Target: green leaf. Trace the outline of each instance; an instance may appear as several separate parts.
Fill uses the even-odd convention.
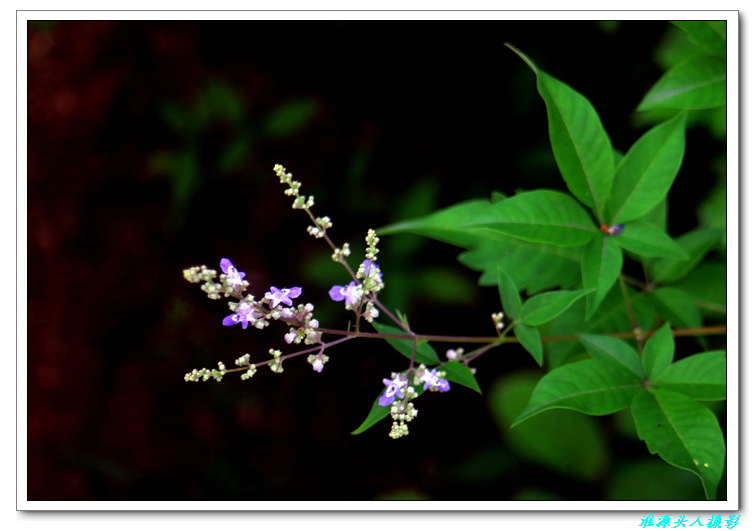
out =
[[[684,277],[697,266],[711,248],[720,238],[724,231],[715,229],[703,229],[690,232],[676,239],[676,243],[690,256],[687,260],[672,259],[666,258],[654,261],[650,267],[650,276],[654,283],[667,282],[676,282]]]
[[[580,259],[581,251],[577,248],[567,248],[529,242],[511,237],[508,241],[485,240],[474,246],[472,250],[460,254],[458,258],[460,262],[471,269],[484,272],[478,281],[481,286],[498,285],[498,268],[503,269],[513,280],[519,291],[525,290],[530,294],[556,287],[569,288],[577,286],[580,281]]]
[[[501,192],[497,191],[494,190],[491,194],[491,201],[490,199],[491,204],[495,204],[504,200],[507,199],[507,196]]]
[[[301,131],[312,121],[319,111],[319,106],[316,100],[312,98],[306,98],[286,102],[271,112],[266,119],[263,128],[265,134],[271,137],[280,138],[293,135]]]
[[[702,263],[675,286],[689,295],[702,315],[716,317],[725,316],[727,303],[726,296],[726,264],[718,262],[711,261]]]
[[[595,419],[570,410],[558,409],[546,411],[510,429],[515,418],[525,407],[539,378],[538,374],[521,371],[498,378],[489,389],[487,396],[491,415],[498,425],[501,435],[510,449],[521,459],[574,478],[596,480],[609,462],[607,444],[604,433]]]
[[[726,58],[726,21],[672,21],[672,23],[686,32],[690,41],[703,47],[712,53],[722,58]]]
[[[673,360],[675,345],[670,325],[667,321],[647,342],[643,350],[642,363],[645,373],[649,379],[655,378],[670,366]]]
[[[678,64],[668,70],[650,90],[638,107],[638,112],[656,108],[693,109],[705,109],[719,106],[726,103],[726,60],[715,57],[696,57]]]
[[[521,323],[518,323],[514,329],[515,336],[519,339],[520,343],[533,357],[540,367],[542,366],[543,356],[542,345],[539,333],[537,329]]]
[[[422,363],[429,366],[439,364],[440,360],[434,350],[428,343],[423,344],[418,344],[416,350],[415,359],[418,363]],[[409,359],[411,359],[413,345],[414,341],[408,334],[406,339],[396,339],[390,338],[385,340],[403,355]],[[405,335],[405,332],[397,328],[374,321],[372,325],[379,333],[390,334],[398,334]]]
[[[724,350],[706,352],[690,356],[674,363],[653,379],[653,383],[664,389],[678,392],[696,400],[726,400],[726,356]]]
[[[682,328],[697,328],[702,325],[700,315],[691,297],[678,288],[664,287],[655,290],[649,293],[649,299],[659,313],[666,319],[676,326]]]
[[[521,322],[528,325],[536,326],[547,322],[555,318],[571,306],[573,303],[593,290],[579,290],[577,291],[561,291],[549,292],[534,296],[529,299],[523,304],[521,312]]]
[[[511,278],[499,266],[498,271],[498,282],[500,298],[505,314],[512,319],[517,319],[520,313],[521,307],[522,305],[519,291]]]
[[[463,225],[471,219],[478,217],[490,208],[490,203],[486,200],[471,200],[437,211],[427,216],[388,225],[377,230],[379,236],[402,233],[410,233],[417,234],[462,247],[466,247],[482,239],[479,232]]]
[[[665,257],[679,259],[687,259],[689,258],[685,251],[672,239],[663,231],[655,226],[639,220],[626,224],[618,236],[614,237],[617,243],[623,248],[642,256],[653,257]]]
[[[449,361],[444,364],[442,368],[446,373],[445,379],[451,382],[454,382],[469,388],[481,394],[483,394],[476,380],[474,375],[468,367],[463,364],[456,361]]]
[[[640,357],[636,350],[631,347],[625,342],[618,338],[607,336],[598,335],[578,334],[579,340],[593,359],[610,361],[622,366],[635,374],[644,381],[645,375]]]
[[[598,115],[589,100],[564,83],[539,70],[528,57],[512,46],[507,45],[514,51],[530,66],[537,76],[537,88],[546,104],[547,110],[551,143],[559,169],[569,189],[578,200],[600,215],[610,192],[614,170],[612,145]]]
[[[592,240],[585,246],[582,256],[582,273],[583,285],[585,289],[595,289],[595,291],[587,296],[586,319],[591,318],[620,274],[623,262],[623,257],[621,249],[611,236],[603,235]]]
[[[614,178],[614,182],[606,208],[611,225],[623,223],[637,219],[652,210],[667,194],[680,168],[685,148],[685,128],[686,112],[681,112],[675,117],[654,127],[643,135],[630,149],[617,168]]]
[[[613,361],[603,360],[583,360],[554,369],[544,376],[535,388],[529,403],[523,412],[514,420],[512,427],[537,413],[554,408],[572,409],[591,415],[606,415],[628,407],[641,386],[642,379],[636,374]]]
[[[390,406],[380,406],[379,403],[380,396],[384,393],[386,388],[384,388],[380,395],[375,400],[371,409],[366,418],[358,428],[350,433],[353,435],[357,435],[365,431],[384,418],[386,418],[390,413]]]
[[[694,400],[676,392],[653,388],[650,392],[643,390],[635,395],[631,407],[639,437],[646,442],[649,451],[653,454],[657,454],[669,464],[695,473],[702,481],[708,499],[714,499],[717,487],[723,472],[726,449],[722,433],[715,416],[711,411]]]
[[[519,194],[491,206],[463,224],[467,228],[486,228],[510,237],[518,238],[528,241],[566,247],[580,246],[588,242],[598,231],[588,213],[570,195],[550,190],[538,190]]]

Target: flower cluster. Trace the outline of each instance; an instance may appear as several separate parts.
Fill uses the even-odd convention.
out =
[[[362,304],[370,293],[376,293],[385,286],[382,281],[382,274],[377,264],[367,259],[362,262],[359,267],[356,274],[357,279],[363,279],[363,283],[357,284],[354,280],[344,286],[337,285],[332,287],[329,291],[329,295],[333,301],[344,301],[346,309],[355,311],[358,314],[365,317],[368,322],[372,322],[379,314],[372,301],[367,301],[364,310],[360,312]]]
[[[291,208],[298,209],[302,209],[307,210],[314,205],[314,197],[310,196],[309,198],[299,195],[299,190],[301,186],[301,183],[292,179],[292,174],[286,172],[286,169],[282,166],[276,163],[274,170],[279,178],[281,183],[290,185],[289,187],[285,192],[286,195],[293,196],[296,198]]]
[[[389,437],[398,438],[409,433],[407,423],[414,419],[418,413],[413,404],[410,400],[418,396],[413,387],[408,385],[407,375],[394,373],[392,379],[383,378],[383,384],[387,387],[378,400],[379,406],[384,407],[391,406],[391,416],[394,420]],[[429,371],[424,365],[420,365],[418,369],[409,371],[414,373],[414,385],[418,386],[424,383],[423,390],[447,392],[450,388],[450,383],[441,377],[445,375],[436,369]],[[397,402],[396,398],[402,399]]]
[[[314,371],[321,373],[329,358],[324,352],[328,346],[351,339],[351,334],[330,343],[324,343],[318,320],[313,317],[314,306],[308,303],[295,305],[294,301],[302,295],[302,287],[279,288],[272,285],[260,300],[253,295],[244,293],[249,286],[246,276],[228,258],[221,258],[220,263],[221,274],[202,265],[184,270],[184,277],[191,283],[202,283],[201,289],[213,300],[223,296],[232,298],[228,305],[232,313],[221,320],[224,326],[241,325],[242,329],[252,327],[263,329],[276,319],[288,324],[288,331],[283,338],[288,345],[318,345],[285,355],[279,350],[270,348],[269,353],[272,359],[252,364],[250,353],[235,359],[236,368],[228,370],[221,361],[217,369],[196,369],[185,375],[185,380],[195,382],[213,379],[220,381],[227,372],[241,372],[241,380],[251,379],[260,366],[267,365],[273,373],[283,373],[283,360],[294,356],[309,354],[306,359]],[[306,231],[317,238],[323,238],[333,250],[333,260],[344,265],[353,279],[347,285],[335,285],[328,291],[332,300],[345,303],[345,308],[357,314],[357,334],[360,317],[370,322],[379,316],[377,294],[384,286],[382,273],[376,261],[379,239],[372,228],[367,233],[365,259],[354,272],[345,260],[351,253],[348,243],[337,249],[325,232],[334,225],[329,217],[314,217],[310,210],[314,203],[314,198],[300,195],[301,183],[293,179],[283,166],[276,165],[274,169],[281,182],[288,185],[286,195],[295,197],[293,208],[305,210],[313,223]],[[422,385],[422,391],[448,391],[451,385],[437,368],[431,370],[422,365],[415,369],[413,359],[406,373],[392,373],[391,379],[384,379],[385,390],[378,400],[379,407],[389,407],[393,423],[390,436],[396,438],[409,434],[407,424],[418,415],[411,400],[417,397],[416,387]],[[449,360],[461,359],[464,350],[448,350],[447,356]],[[385,310],[389,316],[398,323],[398,319]]]
[[[503,318],[504,320],[504,314],[503,312],[499,312],[491,315],[491,317],[494,323],[496,330],[500,332],[504,327]]]

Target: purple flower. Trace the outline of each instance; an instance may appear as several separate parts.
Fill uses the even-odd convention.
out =
[[[280,290],[275,287],[271,287],[269,292],[264,295],[270,302],[270,307],[275,308],[278,304],[282,303],[288,306],[292,305],[292,299],[300,296],[302,290],[300,287],[286,288]]]
[[[425,371],[421,379],[425,384],[423,389],[426,390],[431,387],[436,388],[440,391],[444,392],[450,390],[450,383],[446,380],[437,377],[436,375],[437,369],[433,369],[431,372]]]
[[[390,405],[394,401],[396,396],[403,399],[405,397],[400,389],[408,383],[405,381],[401,381],[401,375],[397,375],[393,381],[387,379],[383,379],[383,383],[387,388],[383,395],[382,394],[379,400],[379,405],[383,407]]]
[[[623,224],[619,225],[615,225],[610,227],[609,229],[609,233],[614,236],[616,236],[620,233],[624,226]]]
[[[245,273],[238,271],[229,259],[223,258],[220,262],[220,266],[224,274],[226,274],[228,278],[228,282],[232,285],[239,285],[239,286],[243,284],[243,278],[245,277]]]
[[[379,267],[377,264],[369,260],[364,260],[362,264],[365,272],[365,278],[370,278],[371,276]],[[382,280],[382,272],[378,272],[378,278]]]
[[[362,298],[362,294],[360,293],[361,285],[357,285],[353,280],[348,286],[333,286],[329,292],[331,299],[335,301],[341,301],[346,300],[346,304],[350,305],[352,308],[356,308]]]
[[[230,326],[237,324],[242,324],[242,328],[246,329],[249,323],[254,324],[257,318],[261,317],[263,314],[254,311],[254,310],[247,302],[241,301],[235,313],[224,318],[223,325]]]

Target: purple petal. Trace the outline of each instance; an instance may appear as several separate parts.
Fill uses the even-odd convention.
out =
[[[232,263],[229,259],[226,258],[222,258],[220,262],[220,267],[224,274],[228,274],[228,268],[230,267],[234,267]]]
[[[450,388],[450,384],[447,380],[441,379],[439,379],[439,383],[438,388],[440,391],[445,392],[449,390]]]
[[[386,387],[390,387],[393,382],[389,379],[385,379],[384,377],[383,382],[383,383]]]
[[[379,402],[378,402],[380,406],[385,407],[389,405],[395,400],[395,396],[388,397],[384,394],[380,397]]]
[[[302,288],[300,287],[294,287],[289,289],[289,294],[287,295],[291,298],[296,298],[300,296],[301,294]]]
[[[270,292],[274,295],[280,291],[279,289],[273,286],[273,287],[270,288]]]
[[[249,321],[248,321],[244,320],[246,321],[241,322],[243,330],[244,329],[246,329],[249,323]]]
[[[330,289],[329,294],[329,295],[333,301],[343,301],[345,297],[346,296],[341,293],[341,290],[345,287],[341,286],[334,286]]]
[[[287,296],[283,296],[283,297],[279,299],[279,302],[288,306],[291,306],[292,304],[292,303],[291,299]]]
[[[228,316],[223,319],[223,325],[227,326],[231,326],[237,324],[239,322],[233,319],[236,315],[237,314],[233,314]]]

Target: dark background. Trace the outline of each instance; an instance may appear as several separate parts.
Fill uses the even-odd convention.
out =
[[[633,110],[663,71],[652,58],[671,26],[660,21],[610,23],[471,21],[381,22],[185,22],[99,21],[28,24],[28,500],[365,500],[391,498],[498,500],[527,497],[522,490],[543,489],[562,499],[604,499],[614,466],[648,454],[643,442],[614,435],[609,418],[603,418],[615,460],[597,481],[576,480],[513,457],[503,467],[488,469],[485,456],[508,452],[484,397],[458,385],[451,393],[422,396],[409,438],[388,439],[389,420],[353,437],[390,372],[405,369],[405,359],[381,341],[355,340],[328,350],[331,360],[320,375],[300,358],[285,363],[281,376],[262,369],[250,382],[229,374],[222,382],[184,383],[183,376],[192,369],[227,364],[247,352],[258,362],[274,347],[290,352],[278,322],[263,330],[222,327],[227,302],[211,300],[182,278],[182,269],[203,263],[214,269],[225,256],[246,274],[258,298],[272,285],[304,287],[300,302],[312,302],[322,327],[344,327],[350,315],[327,297],[328,287],[347,280],[324,243],[306,235],[307,216],[292,209],[271,168],[282,163],[317,201],[313,212],[333,218],[332,239],[353,245],[352,264],[358,265],[366,231],[469,198],[543,187],[566,190],[550,153],[545,106],[536,91],[534,75],[503,43],[512,42],[546,71],[574,87],[592,101],[617,149],[625,151],[642,132],[631,120]],[[386,279],[385,303],[406,312],[417,332],[463,335],[491,335],[489,315],[500,307],[495,288],[475,288],[478,275],[455,262],[460,249],[412,236],[383,237],[378,258]],[[694,208],[715,183],[708,176],[712,158],[724,149],[705,128],[691,128],[683,168],[670,197],[669,231],[674,237],[697,226]],[[535,365],[519,347],[505,355],[494,351],[477,361],[478,379],[484,392],[501,373]]]

